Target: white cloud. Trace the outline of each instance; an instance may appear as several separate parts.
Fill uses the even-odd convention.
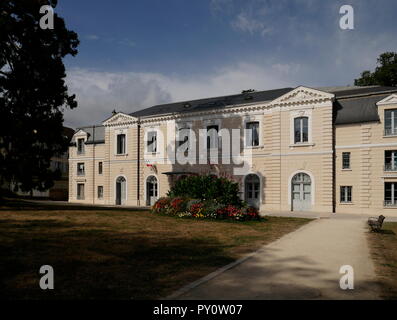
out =
[[[233,28],[234,28],[241,31],[250,33],[252,35],[256,33],[260,33],[263,37],[264,36],[272,31],[272,28],[268,27],[260,20],[255,18],[251,15],[245,12],[240,12],[242,13],[238,14],[236,18],[232,23]]]
[[[113,109],[130,113],[140,109],[163,103],[195,99],[239,93],[243,90],[248,89],[264,90],[291,86],[293,84],[291,79],[296,77],[299,66],[278,64],[265,66],[257,64],[241,63],[221,68],[208,75],[193,76],[189,78],[175,75],[169,76],[158,73],[147,73],[121,72],[117,73],[92,71],[84,69],[73,69],[69,71],[67,81],[70,93],[76,94],[79,107],[73,110],[65,110],[65,124],[74,127],[100,123],[108,117]]]

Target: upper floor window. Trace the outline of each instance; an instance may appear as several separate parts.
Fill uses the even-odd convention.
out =
[[[352,186],[341,186],[340,189],[340,202],[343,203],[351,203],[352,201]]]
[[[77,175],[80,176],[85,175],[85,167],[84,163],[77,163]]]
[[[349,152],[343,152],[342,155],[342,169],[350,169],[351,167],[350,161],[351,153]]]
[[[305,143],[309,141],[309,136],[308,131],[309,133],[308,126],[308,117],[299,117],[294,119],[294,143]]]
[[[211,126],[207,126],[207,148],[209,149],[218,148],[218,141],[219,137],[218,134],[219,130],[219,126],[217,125],[209,125]]]
[[[259,122],[247,122],[246,125],[247,134],[246,139],[246,146],[249,147],[259,146]]]
[[[118,134],[117,137],[117,154],[125,154],[126,152],[126,135],[124,134]]]
[[[147,135],[147,152],[152,153],[156,153],[157,151],[157,132],[155,131],[149,131]]]
[[[387,206],[397,207],[397,182],[393,182],[391,183],[385,183],[385,200],[384,205]]]
[[[77,153],[80,154],[84,154],[85,150],[85,140],[84,138],[81,138],[77,139]]]
[[[395,150],[391,150],[389,151],[385,151],[385,171],[397,171],[397,151]]]
[[[103,172],[103,162],[99,162],[98,165],[98,174],[102,174]]]
[[[193,129],[187,128],[179,128],[177,132],[177,142],[176,144],[177,148],[182,147],[180,146],[185,145],[185,147],[183,147],[183,149],[185,153],[189,151],[190,143],[190,138],[191,130]]]
[[[385,110],[385,136],[396,135],[397,135],[397,109],[392,109],[388,110]]]

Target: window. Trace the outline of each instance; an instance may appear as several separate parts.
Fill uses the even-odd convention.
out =
[[[80,154],[84,154],[85,152],[85,140],[84,138],[81,138],[77,139],[77,153]]]
[[[147,135],[148,140],[147,141],[147,152],[152,153],[156,153],[157,151],[157,132],[155,131],[149,131]]]
[[[118,134],[117,137],[117,154],[121,155],[126,153],[126,135],[124,134]]]
[[[350,159],[351,153],[349,152],[343,152],[342,155],[342,169],[350,169]]]
[[[82,176],[85,175],[85,167],[84,163],[78,163],[77,166],[77,174],[78,176]]]
[[[385,151],[385,171],[397,171],[397,151],[395,150],[391,150],[393,151]]]
[[[392,109],[388,110],[385,110],[385,136],[396,135],[397,135],[397,109]]]
[[[98,165],[98,174],[102,174],[103,172],[103,162],[99,162]]]
[[[341,186],[340,191],[340,202],[343,203],[351,203],[352,201],[352,187],[350,186]]]
[[[294,143],[304,143],[308,142],[308,117],[300,117],[294,119]]]
[[[97,195],[98,199],[103,199],[103,186],[98,186],[97,191]]]
[[[385,200],[384,205],[387,207],[397,207],[397,182],[392,182],[394,183],[385,183]]]
[[[209,149],[214,148],[218,148],[218,136],[219,126],[217,125],[210,125],[212,126],[207,126],[207,148]]]
[[[249,147],[259,146],[259,122],[247,122],[246,125],[247,134],[246,139],[246,146]]]
[[[179,128],[177,132],[177,140],[176,145],[178,149],[176,150],[180,153],[182,149],[184,151],[184,155],[187,156],[189,151],[190,143],[190,139],[191,129],[189,128]]]
[[[84,184],[79,184],[81,183],[77,184],[77,199],[80,200],[84,200]]]

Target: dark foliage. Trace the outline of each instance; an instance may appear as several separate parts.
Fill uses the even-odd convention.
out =
[[[223,204],[227,204],[241,206],[241,201],[239,197],[239,188],[238,184],[225,178],[220,178],[213,175],[202,175],[200,176],[191,176],[178,180],[168,193],[168,196],[173,198],[178,197],[206,200],[215,200],[219,203]]]
[[[40,20],[44,15],[39,13],[41,5],[50,5],[55,8],[57,4],[57,0],[0,0],[0,185],[9,182],[16,182],[24,192],[34,189],[44,190],[52,186],[53,180],[58,174],[49,169],[51,156],[66,152],[69,143],[68,139],[63,133],[63,108],[75,108],[77,104],[74,95],[69,95],[65,81],[66,76],[63,58],[68,55],[76,56],[77,52],[78,40],[77,34],[67,29],[63,19],[54,13],[54,29],[40,29]]]
[[[359,79],[355,79],[355,85],[360,86],[369,86],[373,85],[390,86],[397,86],[397,52],[387,52],[382,54],[381,54],[377,61],[377,66],[374,72],[368,71],[369,70],[364,71]]]

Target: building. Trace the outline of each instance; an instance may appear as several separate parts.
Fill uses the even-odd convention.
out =
[[[68,181],[69,177],[69,158],[68,151],[64,153],[59,155],[54,155],[51,159],[50,167],[53,172],[57,170],[61,173],[59,179],[55,180],[53,186],[49,189],[44,191],[32,190],[29,192],[24,192],[20,190],[16,191],[15,193],[20,196],[32,197],[37,198],[47,198],[53,200],[61,200],[66,201],[68,198],[68,191],[69,185]],[[72,129],[64,126],[63,131],[63,135],[67,137],[68,139],[72,139],[75,131]],[[11,191],[15,191],[15,184],[12,183],[8,186]]]
[[[241,197],[251,204],[261,208],[261,212],[300,211],[397,215],[397,87],[352,87],[314,88],[300,87],[256,92],[248,91],[235,95],[160,105],[129,114],[115,113],[100,125],[82,128],[74,134],[69,153],[69,202],[98,204],[144,206],[152,204],[157,198],[165,195],[174,181],[184,175],[195,173],[208,173],[228,176],[240,183]],[[219,150],[227,138],[222,131],[240,128],[240,143],[232,142],[232,148],[239,144],[246,169],[243,174],[236,174],[236,168],[240,166],[232,161],[229,165]],[[183,143],[190,148],[185,149],[189,157],[202,164],[183,164],[179,161],[174,161],[176,149]],[[201,132],[205,132],[204,141],[197,138]],[[180,132],[192,132],[192,137],[188,134],[181,136]]]

